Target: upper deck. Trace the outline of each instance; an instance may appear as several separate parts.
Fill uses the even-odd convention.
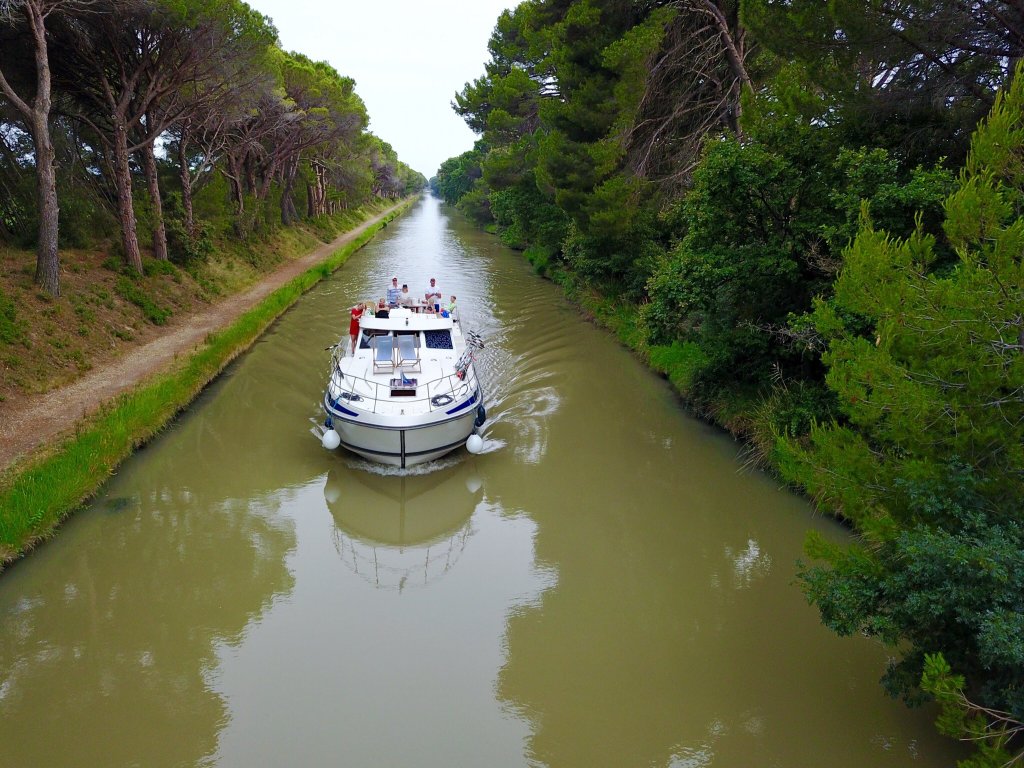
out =
[[[381,318],[366,316],[361,319],[359,326],[363,329],[386,331],[420,331],[450,329],[458,331],[458,312],[454,316],[444,317],[438,313],[417,312],[401,307],[391,309],[389,317]]]
[[[454,402],[472,395],[478,388],[472,357],[457,317],[446,317],[433,313],[418,313],[402,308],[392,309],[389,318],[365,317],[361,319],[359,336],[354,352],[348,353],[348,342],[338,343],[334,354],[328,400],[345,399],[345,409],[368,411],[381,416],[410,416],[448,410]],[[473,333],[474,344],[482,344]]]

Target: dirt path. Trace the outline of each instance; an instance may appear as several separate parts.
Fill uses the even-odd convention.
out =
[[[156,338],[127,352],[124,356],[87,374],[69,386],[61,388],[59,408],[55,407],[54,392],[30,397],[5,405],[0,422],[0,472],[45,443],[71,431],[83,417],[97,410],[101,404],[132,388],[151,375],[169,367],[176,357],[189,352],[203,343],[208,334],[225,327],[254,305],[278,288],[325,259],[331,254],[399,207],[399,203],[327,244],[296,260],[289,262],[246,291],[229,297],[188,317]]]

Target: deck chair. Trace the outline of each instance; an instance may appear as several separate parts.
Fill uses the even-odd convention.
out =
[[[421,361],[415,345],[415,336],[411,335],[398,335],[397,340],[398,344],[397,367],[410,372],[416,371],[421,372]]]
[[[394,339],[389,335],[377,335],[372,341],[374,350],[373,359],[373,373],[395,371],[394,352]]]

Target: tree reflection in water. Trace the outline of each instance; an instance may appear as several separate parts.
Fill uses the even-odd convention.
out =
[[[208,677],[217,664],[216,649],[223,644],[237,645],[275,598],[292,590],[293,578],[284,561],[296,544],[292,523],[275,515],[276,502],[216,498],[201,490],[159,482],[150,463],[131,476],[130,482],[114,481],[108,495],[69,523],[61,542],[74,540],[76,546],[46,546],[25,563],[5,574],[0,603],[0,740],[3,765],[192,765],[213,753],[229,712],[222,698],[210,689]]]

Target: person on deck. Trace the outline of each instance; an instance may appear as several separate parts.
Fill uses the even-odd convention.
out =
[[[397,276],[393,276],[391,283],[391,287],[387,288],[387,299],[389,307],[397,307],[401,299],[402,290],[399,286]]]
[[[429,285],[426,290],[425,295],[426,305],[435,311],[439,311],[442,298],[442,293],[436,283],[436,279],[432,277],[429,281]]]
[[[356,342],[360,328],[360,321],[365,311],[365,306],[362,302],[351,308],[350,313],[351,316],[349,333],[351,338],[351,353],[354,354]]]
[[[415,305],[415,301],[414,296],[410,292],[407,284],[403,284],[401,290],[399,302],[401,306],[407,307],[411,307]]]
[[[375,317],[380,318],[389,318],[389,310],[385,298],[381,297],[378,302]]]

